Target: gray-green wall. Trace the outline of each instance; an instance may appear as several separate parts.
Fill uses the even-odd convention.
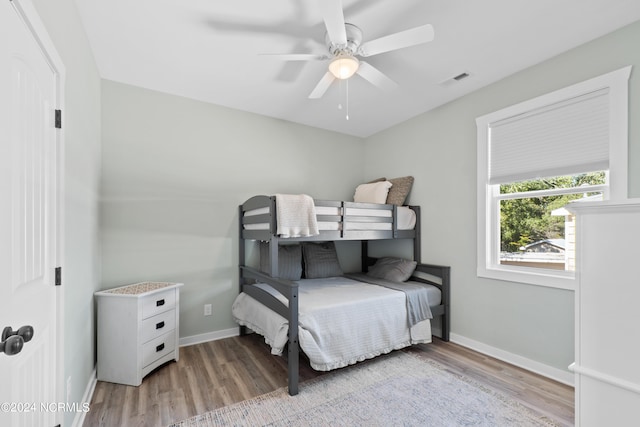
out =
[[[365,174],[372,175],[379,171],[389,175],[413,174],[417,181],[411,195],[411,202],[422,206],[423,238],[422,259],[452,266],[452,331],[457,337],[467,339],[563,370],[574,360],[574,317],[573,292],[564,290],[478,278],[476,274],[476,117],[629,65],[634,65],[630,81],[629,136],[629,193],[633,198],[640,195],[640,65],[640,22],[627,27],[516,74],[439,108],[421,115],[367,139],[365,153]]]
[[[360,159],[365,146],[361,139],[104,80],[102,84],[103,173],[102,178],[102,288],[149,280],[182,282],[180,312],[180,335],[183,339],[205,334],[204,339],[237,332],[237,327],[231,318],[231,305],[238,291],[238,220],[237,206],[255,194],[306,193],[325,199],[349,199],[363,176],[364,165]],[[210,318],[203,315],[204,304],[212,304],[213,314]]]

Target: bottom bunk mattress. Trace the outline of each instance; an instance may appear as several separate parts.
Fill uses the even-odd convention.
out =
[[[431,342],[431,324],[429,318],[409,327],[406,294],[400,291],[343,277],[331,277],[319,279],[304,279],[297,282],[299,286],[299,345],[309,359],[312,368],[321,371],[336,369],[414,344]],[[272,349],[272,354],[281,355],[288,339],[288,320],[276,313],[245,293],[240,293],[232,306],[232,312],[236,322],[262,335]],[[430,305],[434,306],[440,303],[439,289],[434,286],[424,285],[430,288]],[[286,304],[286,299],[269,285],[260,283],[255,285],[269,292]]]

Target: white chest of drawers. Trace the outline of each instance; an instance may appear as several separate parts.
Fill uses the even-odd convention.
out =
[[[640,239],[640,199],[571,204],[569,209],[576,213],[578,232],[576,236],[578,277],[575,295],[575,363],[570,367],[575,373],[575,425],[585,427],[615,426],[622,427],[639,425],[640,387],[640,342],[638,338],[640,289],[636,264],[638,260],[638,243]]]
[[[136,386],[141,384],[143,377],[159,366],[169,361],[179,359],[179,288],[182,283],[152,282],[142,282],[95,293],[97,304],[97,380]]]

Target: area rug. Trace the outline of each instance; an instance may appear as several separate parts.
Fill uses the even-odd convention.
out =
[[[255,398],[196,416],[172,425],[176,427],[245,426],[432,426],[556,426],[553,421],[530,411],[518,403],[467,378],[451,373],[438,363],[402,352],[397,352],[349,367],[340,369],[300,384],[299,395],[289,396],[285,387]]]

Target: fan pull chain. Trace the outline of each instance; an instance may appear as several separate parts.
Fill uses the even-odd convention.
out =
[[[346,82],[346,120],[349,120],[349,79],[347,79]]]
[[[345,82],[346,87],[344,92],[345,92],[346,116],[346,120],[349,120],[349,79],[346,79]],[[342,110],[343,106],[341,101],[343,98],[343,79],[339,80],[339,97],[338,110]]]

